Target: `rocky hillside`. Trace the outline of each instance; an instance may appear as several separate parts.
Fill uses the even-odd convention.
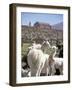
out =
[[[22,28],[22,43],[25,42],[33,42],[31,41],[42,42],[44,40],[48,40],[52,43],[50,44],[55,43],[56,43],[57,40],[61,42],[63,41],[63,30],[51,29],[42,29],[34,27],[24,26],[20,27]]]
[[[63,30],[63,22],[60,22],[60,23],[53,25],[52,28],[58,30]]]

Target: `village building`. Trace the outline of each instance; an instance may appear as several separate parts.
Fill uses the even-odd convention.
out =
[[[36,22],[34,25],[34,27],[42,29],[51,29],[51,25],[47,23],[40,22]]]

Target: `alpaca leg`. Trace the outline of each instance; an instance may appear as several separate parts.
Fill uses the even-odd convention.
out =
[[[59,71],[60,69],[60,75],[63,75],[63,67],[60,67]]]
[[[41,64],[38,69],[36,75],[36,76],[40,76],[43,66],[43,64]]]
[[[51,75],[54,75],[56,71],[54,65],[52,65],[50,69],[51,69]]]

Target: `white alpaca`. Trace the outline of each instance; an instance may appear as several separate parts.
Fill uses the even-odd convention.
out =
[[[60,75],[63,75],[63,59],[61,58],[54,58],[50,57],[49,60],[49,69],[50,67],[49,71],[49,75],[55,75],[56,71],[56,69],[59,69],[60,73]]]
[[[61,58],[56,58],[55,56],[58,48],[55,46],[50,46],[49,41],[48,43],[48,47],[47,47],[44,49],[46,54],[47,52],[49,56],[48,61],[48,65],[49,75],[55,75],[56,71],[56,69],[59,69],[60,73],[60,75],[63,75],[63,59]],[[47,44],[47,43],[46,42],[46,44]]]
[[[63,75],[63,59],[61,58],[54,58],[55,63],[54,61],[55,67],[55,69],[59,69],[60,73],[60,75]]]
[[[50,56],[45,54],[41,51],[43,50],[39,50],[34,48],[33,49],[32,48],[28,54],[28,60],[27,58],[28,62],[28,63],[30,67],[31,71],[31,76],[40,76],[41,73],[43,68],[44,68],[45,65],[45,68],[46,72],[45,72],[47,76],[48,74],[48,57]]]
[[[57,49],[57,47],[56,46],[52,46],[52,52],[49,59],[50,71],[50,75],[54,75],[56,71],[56,69],[59,69],[60,73],[61,76],[63,73],[63,59],[61,58],[57,58],[55,57]]]
[[[47,47],[47,50],[50,46],[49,42],[48,41],[44,41],[42,45],[36,44],[34,43],[30,50],[28,54],[28,60],[27,58],[28,62],[29,66],[30,66],[31,72],[31,76],[40,76],[41,72],[46,73],[44,74],[48,75],[49,71],[48,67],[49,68],[48,61],[49,55],[45,53],[47,52],[44,52],[46,49]],[[44,51],[43,51],[43,50],[44,50]]]

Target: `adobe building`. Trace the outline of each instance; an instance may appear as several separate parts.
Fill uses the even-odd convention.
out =
[[[34,25],[34,27],[42,29],[51,29],[51,25],[46,23],[40,22],[36,22]]]

